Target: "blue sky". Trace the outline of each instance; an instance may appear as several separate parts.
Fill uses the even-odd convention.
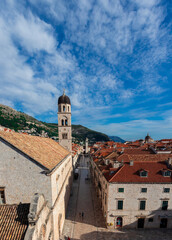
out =
[[[172,73],[171,67],[172,45],[171,32],[172,0],[166,0],[78,0],[24,0],[1,0],[0,9],[0,103],[10,106],[16,109],[27,113],[41,120],[49,122],[57,122],[57,99],[62,94],[64,87],[72,103],[72,124],[81,124],[95,130],[103,132],[109,135],[116,135],[128,140],[143,138],[148,132],[154,139],[167,138],[172,138],[172,83],[171,79]]]

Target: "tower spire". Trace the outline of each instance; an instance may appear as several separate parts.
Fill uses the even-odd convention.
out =
[[[70,152],[72,151],[72,147],[71,122],[71,103],[69,98],[66,94],[65,96],[65,88],[63,91],[63,95],[59,97],[58,102],[58,128],[59,140],[59,144],[63,146],[65,148]]]

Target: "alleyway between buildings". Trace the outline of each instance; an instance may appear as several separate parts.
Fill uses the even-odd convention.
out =
[[[121,239],[130,240],[171,240],[172,230],[159,230],[161,229],[153,230],[146,230],[148,229],[139,230],[135,229],[131,230],[127,230],[121,229],[112,231],[107,229],[104,222],[101,208],[100,203],[96,195],[95,189],[90,179],[89,167],[89,158],[84,156],[80,156],[79,174],[79,178],[73,181],[73,185],[71,195],[69,202],[65,221],[64,225],[63,232],[61,239],[66,240],[69,236],[71,240],[114,240],[123,240]],[[84,216],[82,219],[81,213],[84,212]]]
[[[68,237],[68,236],[72,239],[90,239],[90,234],[92,232],[94,236],[91,237],[93,239],[97,239],[97,234],[98,228],[105,227],[99,201],[97,201],[95,191],[92,185],[90,178],[89,167],[88,169],[89,161],[88,157],[81,156],[80,160],[79,173],[79,178],[73,182],[72,196],[70,197],[67,214],[63,231],[63,238]],[[82,218],[82,211],[85,214]]]

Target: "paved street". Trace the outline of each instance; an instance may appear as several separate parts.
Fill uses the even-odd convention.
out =
[[[73,182],[72,194],[70,198],[67,211],[66,218],[64,226],[62,239],[67,239],[68,235],[71,240],[89,240],[110,240],[117,239],[134,240],[172,240],[172,230],[137,230],[114,230],[114,231],[106,229],[102,214],[100,205],[96,195],[94,187],[90,181],[85,179],[85,178],[89,177],[89,170],[87,166],[88,164],[89,158],[85,157],[81,157],[79,169],[79,178]],[[79,214],[83,212],[85,217],[83,217]]]

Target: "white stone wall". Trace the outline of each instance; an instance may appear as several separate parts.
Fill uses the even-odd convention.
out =
[[[72,158],[70,153],[63,161],[62,161],[51,175],[51,180],[52,198],[52,206],[53,206],[55,202],[57,197],[61,191],[63,187],[63,185],[65,181],[68,176],[68,172],[71,171],[72,165]]]
[[[129,184],[120,184],[114,183],[116,184],[109,184],[108,200],[107,219],[107,223],[112,223],[114,228],[116,224],[116,218],[120,215],[123,219],[123,226],[127,228],[137,228],[138,218],[145,218],[145,222],[144,227],[147,228],[160,228],[160,219],[164,217],[164,218],[168,217],[168,223],[167,227],[172,229],[172,184],[133,184],[135,183]],[[162,206],[162,200],[168,200],[168,210],[161,210]],[[140,204],[140,200],[146,200],[146,206],[145,210],[139,210]],[[117,204],[118,200],[123,200],[123,210],[117,210]],[[164,188],[170,188],[170,193],[164,193]],[[118,192],[118,188],[125,188],[123,193]],[[141,192],[141,188],[148,188],[146,193]],[[148,222],[148,218],[153,218],[153,222]]]
[[[72,157],[73,165],[73,167],[75,167],[77,162],[78,162],[79,156],[80,156],[78,152],[77,154]]]
[[[69,199],[71,188],[73,177],[72,157],[70,154],[66,159],[61,162],[61,163],[51,176],[52,199],[53,220],[54,238],[55,239],[59,239],[61,233],[63,228],[66,213],[68,201]]]
[[[24,203],[30,203],[32,196],[36,193],[44,194],[44,195],[50,204],[52,202],[51,187],[51,179],[43,173],[44,169],[22,154],[19,151],[15,150],[5,143],[0,140],[0,186],[5,188],[5,196],[7,204],[12,204],[21,202]]]
[[[29,224],[24,240],[39,240],[37,239],[51,240],[53,239],[52,222],[52,213],[49,207],[48,206],[46,201],[43,195],[36,195],[38,194],[34,195],[32,200],[31,202],[29,215],[28,216]]]

